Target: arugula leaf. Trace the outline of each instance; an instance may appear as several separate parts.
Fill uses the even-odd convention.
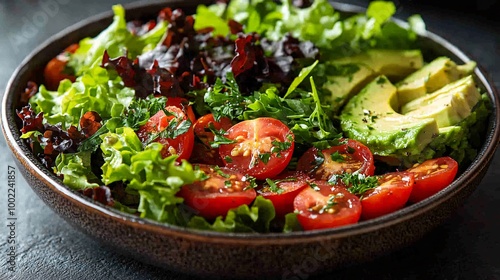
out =
[[[213,87],[209,88],[204,95],[204,100],[213,114],[216,121],[219,121],[221,117],[227,117],[233,120],[236,119],[240,119],[245,109],[246,105],[250,102],[251,98],[243,96],[240,91],[235,79],[233,73],[229,72],[226,76],[226,81],[224,84],[220,78],[218,77]]]

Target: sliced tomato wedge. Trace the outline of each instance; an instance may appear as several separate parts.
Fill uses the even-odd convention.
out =
[[[225,137],[235,142],[231,144],[222,144],[219,148],[219,152],[226,166],[232,168],[261,180],[274,177],[283,171],[291,160],[294,147],[294,135],[286,125],[280,121],[273,118],[263,117],[255,119],[243,121],[236,124],[226,131]]]
[[[196,117],[193,110],[191,105],[189,105],[189,101],[185,98],[179,97],[168,97],[167,99],[166,106],[175,106],[181,109],[188,117],[193,125],[196,121]]]
[[[229,210],[243,205],[250,205],[256,197],[256,191],[250,186],[250,182],[246,180],[246,177],[237,171],[227,168],[201,164],[196,166],[208,175],[207,179],[183,186],[176,195],[183,198],[185,204],[192,208],[195,214],[211,220],[219,216],[225,216]]]
[[[140,140],[144,143],[157,142],[163,144],[162,155],[163,157],[167,157],[171,155],[178,155],[177,162],[190,157],[193,149],[194,141],[194,134],[192,126],[188,120],[188,117],[183,110],[176,106],[166,106],[166,111],[170,114],[166,115],[164,111],[160,111],[150,118],[147,123],[140,127],[136,132]],[[162,136],[162,134],[166,134],[168,136]]]
[[[391,213],[404,207],[408,201],[414,184],[414,177],[412,173],[408,172],[392,172],[382,175],[379,179],[379,185],[375,188],[367,191],[361,195],[362,213],[361,219],[365,220],[371,219]]]
[[[373,155],[369,148],[356,140],[348,139],[341,139],[341,145],[331,147],[320,151],[317,148],[313,147],[306,151],[299,159],[297,166],[297,170],[302,171],[314,178],[321,180],[329,180],[332,175],[357,172],[371,177],[374,173],[375,168]]]
[[[214,139],[214,133],[210,129],[211,125],[216,130],[222,130],[226,131],[233,126],[232,122],[229,118],[225,117],[221,117],[219,121],[216,121],[212,113],[210,113],[200,117],[194,124],[194,133],[205,145],[210,146]]]
[[[347,191],[344,187],[331,185],[327,182],[323,180],[313,180],[310,184],[311,187],[306,187],[298,194],[294,200],[294,208],[298,213],[297,218],[299,222],[304,230],[310,230],[330,228],[342,226],[357,223],[361,216],[362,208],[359,198]]]
[[[210,129],[211,127],[216,130],[222,130],[226,131],[234,125],[231,120],[226,117],[222,117],[219,121],[215,121],[213,114],[210,113],[202,116],[196,120],[193,127],[196,138],[199,142],[195,143],[195,147],[192,155],[190,159],[191,162],[224,166],[224,163],[221,158],[219,154],[219,148],[212,148],[211,144],[214,140],[215,135]]]
[[[276,217],[284,217],[285,215],[294,211],[293,203],[295,198],[301,190],[308,186],[308,177],[301,172],[291,171],[285,171],[272,179],[267,179],[257,190],[257,194],[262,196],[267,199],[271,200],[274,206],[276,213]]]
[[[415,182],[409,200],[410,202],[415,203],[427,198],[433,195],[448,186],[454,180],[458,170],[458,164],[452,157],[442,157],[425,161],[406,170],[415,174]]]
[[[48,90],[57,90],[60,82],[65,79],[68,79],[74,82],[76,78],[76,76],[65,73],[65,69],[69,58],[69,54],[74,52],[78,49],[79,45],[77,44],[72,44],[66,48],[66,49],[57,56],[49,61],[45,67],[43,72],[44,78],[44,84]]]

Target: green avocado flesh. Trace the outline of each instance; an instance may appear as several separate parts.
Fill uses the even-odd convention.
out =
[[[371,50],[364,53],[332,61],[326,65],[333,74],[329,74],[323,88],[331,94],[325,97],[330,101],[331,106],[334,111],[339,110],[352,96],[358,92],[374,78],[379,75],[383,75],[393,80],[399,80],[423,66],[423,58],[420,50]]]
[[[443,56],[435,59],[418,70],[409,75],[404,79],[396,84],[398,91],[398,95],[400,104],[405,104],[428,93],[434,92],[435,91],[450,83],[462,78],[472,73],[477,64],[473,60],[463,65],[458,65],[449,58]]]
[[[397,93],[397,89],[389,80],[386,76],[380,75],[373,80],[347,103],[341,113],[341,127],[347,137],[358,140],[368,146],[375,155],[380,156],[390,156],[396,154],[409,156],[419,154],[439,133],[439,131],[436,120],[432,118],[417,118],[400,114],[394,110],[399,104]]]
[[[392,81],[401,79],[419,69],[423,66],[423,57],[420,50],[369,50],[367,52],[353,56],[335,60],[336,63],[360,63],[366,65],[379,75],[384,75]]]
[[[433,118],[437,121],[438,127],[446,127],[456,124],[470,115],[473,108],[481,98],[481,96],[471,75],[457,81],[453,82],[430,94],[418,98],[402,106],[401,111],[404,115],[419,118]]]

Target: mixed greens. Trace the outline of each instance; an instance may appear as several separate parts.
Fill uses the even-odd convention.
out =
[[[301,154],[312,147],[322,150],[340,144],[345,134],[340,127],[341,104],[333,106],[332,94],[325,85],[332,82],[332,77],[341,75],[348,76],[358,70],[354,64],[339,66],[331,62],[337,59],[362,54],[373,49],[396,50],[418,50],[418,34],[425,34],[425,24],[417,14],[409,18],[407,28],[390,21],[396,10],[393,2],[373,1],[364,14],[345,15],[336,10],[325,0],[317,0],[303,7],[293,5],[292,1],[234,0],[228,3],[220,2],[207,6],[199,5],[194,15],[187,15],[180,9],[163,8],[151,21],[126,21],[124,7],[113,5],[114,21],[96,37],[81,39],[75,52],[65,52],[64,71],[74,79],[63,79],[57,88],[47,88],[41,80],[28,86],[22,98],[26,103],[17,113],[23,121],[22,135],[43,164],[61,178],[64,184],[99,202],[148,219],[197,229],[227,232],[246,232],[293,231],[301,228],[292,212],[281,224],[275,224],[275,210],[271,201],[259,195],[250,205],[245,204],[230,210],[227,214],[211,220],[202,217],[183,203],[184,199],[177,195],[182,187],[206,179],[206,174],[195,166],[196,159],[180,160],[176,152],[165,157],[164,146],[156,140],[160,138],[176,139],[191,129],[194,119],[171,121],[164,130],[144,138],[137,132],[161,111],[168,117],[176,114],[165,110],[169,99],[181,97],[189,101],[196,117],[212,113],[216,121],[227,117],[234,123],[266,117],[277,119],[287,126],[293,134],[294,155],[287,168],[294,169]],[[392,166],[380,162],[380,170],[389,170],[448,154],[463,165],[474,158],[480,144],[481,126],[490,111],[488,97],[484,94],[472,113],[448,133],[439,135],[417,155],[394,154],[392,158],[400,164]],[[345,174],[330,178],[330,182],[342,181],[353,193],[360,195],[377,186],[377,178]],[[211,128],[214,138],[210,144],[212,149],[231,142],[224,130]],[[277,154],[291,147],[287,141],[272,144]],[[342,155],[332,154],[332,160],[342,162]],[[265,180],[270,187],[278,188],[270,178]],[[268,161],[270,155],[264,155],[259,160]]]

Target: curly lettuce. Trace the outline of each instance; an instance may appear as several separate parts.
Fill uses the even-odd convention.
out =
[[[275,210],[271,201],[260,196],[257,197],[251,206],[242,205],[237,208],[229,210],[225,217],[220,216],[216,218],[214,222],[212,223],[207,222],[203,217],[195,216],[188,222],[187,227],[202,230],[209,230],[221,232],[257,232],[264,233],[269,232],[271,222],[275,216]]]
[[[63,175],[63,183],[73,189],[78,190],[84,190],[88,188],[94,188],[99,186],[99,180],[95,174],[91,170],[91,152],[82,152],[80,153],[62,153],[57,156],[54,170],[57,175]]]
[[[67,128],[72,125],[78,126],[80,119],[86,112],[91,111],[97,112],[104,119],[121,116],[125,108],[127,108],[134,99],[135,93],[133,89],[124,86],[120,77],[111,75],[106,69],[97,66],[89,70],[81,76],[77,78],[73,84],[68,80],[63,80],[56,91],[49,91],[42,84],[39,89],[39,92],[30,99],[31,106],[38,112],[43,112],[45,121],[51,124],[55,124],[60,123],[63,128]]]
[[[168,22],[164,21],[159,21],[155,27],[144,35],[138,36],[131,33],[127,28],[127,22],[125,16],[125,10],[122,5],[114,5],[112,8],[114,13],[113,22],[104,30],[95,37],[89,37],[82,39],[79,43],[79,47],[75,53],[71,55],[69,60],[68,65],[74,72],[77,76],[82,74],[87,70],[101,63],[104,52],[107,51],[110,57],[118,57],[126,54],[132,59],[145,52],[153,49],[159,43],[166,33]]]
[[[182,203],[183,199],[175,196],[182,186],[201,179],[203,174],[201,170],[195,170],[191,164],[184,160],[180,165],[176,163],[177,156],[162,158],[161,153],[164,145],[157,143],[152,143],[143,148],[142,143],[132,128],[126,127],[121,127],[112,132],[101,135],[102,142],[101,147],[104,159],[104,163],[101,168],[103,172],[102,181],[107,185],[116,182],[127,182],[126,192],[139,195],[140,199],[138,210],[143,218],[148,218],[156,221],[177,224],[174,210],[178,204]]]
[[[198,29],[209,27],[214,27],[217,32],[226,32],[220,21],[212,21],[214,15],[221,16],[226,22],[232,19],[242,24],[245,32],[256,32],[262,34],[267,38],[276,41],[289,34],[302,41],[310,41],[325,51],[322,60],[355,54],[373,48],[408,49],[414,46],[417,35],[425,32],[425,25],[420,15],[412,15],[408,20],[409,26],[401,26],[390,20],[396,11],[395,3],[388,1],[372,1],[365,13],[357,14],[343,19],[327,0],[315,0],[310,7],[300,8],[293,5],[291,0],[282,1],[281,5],[272,1],[254,0],[235,0],[226,5],[220,3],[198,9],[196,16],[197,25]]]

